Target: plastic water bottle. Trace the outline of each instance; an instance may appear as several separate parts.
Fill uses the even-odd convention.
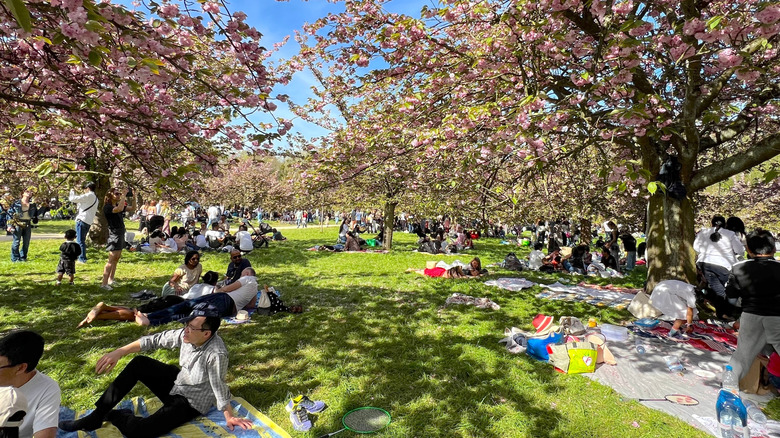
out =
[[[635,345],[636,349],[639,354],[645,354],[646,350],[641,338],[637,336],[635,339]]]
[[[722,389],[726,390],[732,393],[739,397],[739,388],[737,378],[733,371],[732,365],[727,365],[724,372],[722,382]]]
[[[727,366],[723,376],[722,389],[720,390],[716,404],[716,417],[719,423],[719,427],[722,438],[742,438],[746,433],[749,437],[749,430],[747,426],[747,410],[739,395],[738,382],[731,366]]]
[[[737,415],[733,408],[729,407],[721,410],[718,414],[719,430],[720,430],[721,438],[737,438],[734,433],[733,426],[736,421],[736,417]]]
[[[751,420],[759,424],[764,425],[767,423],[767,417],[759,407],[753,402],[748,400],[743,400],[747,410],[748,416]]]

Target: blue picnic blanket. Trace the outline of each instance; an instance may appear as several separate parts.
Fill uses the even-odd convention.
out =
[[[289,434],[267,417],[258,411],[242,398],[235,398],[230,402],[235,416],[243,417],[252,421],[254,425],[253,429],[245,430],[235,427],[233,431],[227,429],[223,413],[215,408],[211,409],[205,416],[201,416],[175,429],[162,437],[169,438],[201,438],[205,437],[224,438],[230,437],[245,438],[291,438]],[[156,398],[146,400],[142,397],[136,397],[130,400],[123,400],[116,409],[132,409],[136,415],[146,417],[161,407],[162,403]],[[121,438],[122,436],[118,429],[111,424],[107,422],[101,428],[91,432],[65,432],[58,429],[57,438]],[[60,407],[59,421],[70,420],[82,417],[93,410],[86,410],[77,412],[65,407]]]

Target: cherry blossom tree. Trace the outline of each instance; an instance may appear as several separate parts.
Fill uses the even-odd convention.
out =
[[[198,198],[201,202],[222,205],[236,205],[254,208],[259,206],[265,210],[284,209],[289,207],[293,201],[295,194],[292,189],[293,185],[289,178],[289,172],[282,163],[272,157],[261,158],[250,156],[245,156],[220,165],[220,172],[204,181],[203,190]]]
[[[4,170],[18,172],[34,170],[43,177],[53,173],[85,175],[97,181],[99,197],[106,191],[112,178],[134,184],[144,175],[159,187],[185,188],[204,173],[212,173],[222,157],[239,150],[266,150],[269,141],[289,130],[289,121],[259,122],[258,116],[277,108],[270,93],[276,78],[263,64],[270,52],[260,45],[261,33],[245,23],[246,14],[230,11],[218,2],[181,0],[143,3],[146,13],[128,11],[124,6],[90,0],[8,1],[0,4],[0,131],[4,138],[0,145],[0,158]]]
[[[320,66],[329,70],[328,86],[320,105],[336,102],[327,95],[350,96],[357,103],[391,80],[393,100],[401,104],[376,124],[396,128],[389,120],[400,115],[415,122],[410,143],[418,156],[445,157],[453,152],[478,157],[480,149],[513,152],[515,170],[534,169],[526,178],[575,162],[584,153],[599,154],[608,165],[594,172],[608,175],[618,193],[648,192],[648,249],[650,286],[666,277],[693,280],[695,273],[693,252],[694,212],[691,196],[709,186],[766,161],[780,153],[776,114],[779,69],[777,45],[780,28],[780,5],[756,1],[581,1],[577,0],[443,1],[436,7],[423,7],[418,18],[388,11],[384,1],[345,2],[345,13],[330,15],[307,27],[302,54],[290,67]],[[663,165],[673,158],[679,163],[679,174],[659,177]],[[609,196],[597,176],[584,190],[602,191]],[[484,141],[469,142],[477,131]],[[370,153],[385,150],[385,145],[377,144]]]

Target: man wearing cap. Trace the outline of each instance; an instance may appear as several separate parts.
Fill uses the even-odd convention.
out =
[[[16,389],[27,401],[27,414],[19,427],[19,436],[25,438],[52,438],[56,436],[60,402],[60,389],[57,383],[46,375],[36,370],[39,361],[44,351],[44,339],[38,334],[32,331],[21,330],[10,333],[0,339],[0,387],[10,386]]]
[[[127,354],[164,348],[171,349],[180,348],[179,363],[182,369],[144,356],[135,356],[111,384],[96,403],[96,409],[88,415],[77,420],[60,422],[59,427],[65,431],[85,430],[90,431],[100,428],[104,420],[110,421],[127,437],[157,437],[207,412],[214,406],[223,411],[228,429],[232,430],[236,425],[246,430],[252,426],[251,420],[234,417],[230,403],[231,395],[225,379],[228,365],[228,353],[223,341],[216,333],[221,322],[217,309],[207,303],[199,303],[190,315],[180,321],[186,324],[183,329],[171,330],[147,336],[104,355],[96,364],[96,372],[100,374],[112,371],[120,359]],[[136,417],[131,410],[114,410],[115,406],[130,392],[137,382],[143,383],[163,402],[163,406],[149,417]]]
[[[78,208],[78,213],[76,217],[76,241],[81,248],[81,254],[77,260],[82,263],[87,262],[86,240],[87,236],[95,217],[95,214],[98,208],[98,199],[95,193],[95,182],[88,181],[83,184],[84,191],[81,195],[77,195],[73,189],[70,190],[69,199],[70,202],[77,204]]]

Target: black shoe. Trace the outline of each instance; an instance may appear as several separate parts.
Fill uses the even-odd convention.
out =
[[[61,421],[58,425],[59,429],[67,432],[71,432],[80,430],[89,431],[93,431],[101,427],[103,422],[103,418],[93,413],[77,420]]]

